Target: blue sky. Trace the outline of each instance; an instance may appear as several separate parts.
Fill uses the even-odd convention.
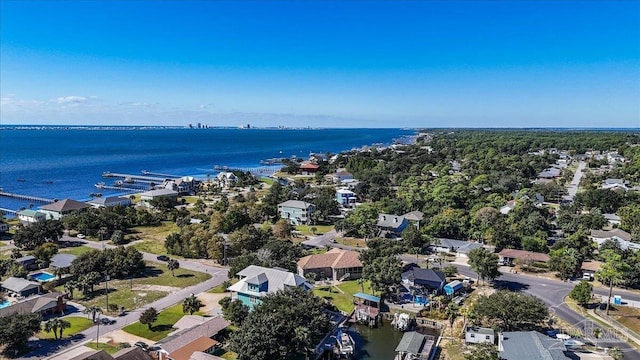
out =
[[[634,1],[278,1],[26,1],[4,0],[0,2],[0,124],[181,125],[198,122],[218,126],[251,123],[258,126],[383,127],[640,127],[640,2]]]

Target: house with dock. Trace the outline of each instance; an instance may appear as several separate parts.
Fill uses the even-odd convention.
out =
[[[40,207],[39,211],[46,214],[47,219],[59,220],[68,215],[75,212],[80,212],[85,211],[91,207],[91,205],[86,203],[77,201],[72,199],[65,199]]]
[[[359,258],[360,253],[356,251],[346,250],[335,248],[332,249],[322,254],[316,254],[303,257],[297,262],[298,275],[305,277],[311,273],[315,274],[317,279],[329,278],[335,281],[339,281],[347,279],[351,280],[361,278],[362,274],[363,265]]]
[[[119,206],[128,206],[132,204],[132,202],[130,198],[122,196],[111,196],[109,197],[98,197],[93,199],[88,202],[91,206],[95,208],[99,208]]]
[[[44,212],[39,211],[30,209],[26,209],[17,212],[18,219],[22,225],[27,226],[45,221],[47,216]]]
[[[286,219],[293,225],[298,225],[309,224],[311,221],[311,216],[315,210],[315,205],[304,201],[294,200],[289,200],[282,203],[278,204],[278,213],[282,219]]]
[[[415,331],[408,332],[405,332],[400,342],[395,349],[396,353],[394,360],[427,360],[434,346],[435,340],[433,336],[421,334]]]
[[[245,305],[251,308],[262,302],[262,298],[271,293],[291,287],[300,287],[307,291],[311,290],[312,286],[304,277],[279,268],[270,268],[252,265],[237,273],[239,281],[228,288],[232,295],[233,300],[238,299]]]
[[[410,290],[415,290],[421,293],[426,294],[432,293],[437,294],[442,293],[445,285],[446,277],[443,273],[437,270],[419,268],[421,267],[414,266],[402,273],[402,284]]]
[[[558,360],[573,359],[566,355],[567,350],[562,339],[554,339],[536,331],[516,331],[514,332],[506,332],[498,334],[498,348],[501,359],[508,360],[535,360],[539,359]]]

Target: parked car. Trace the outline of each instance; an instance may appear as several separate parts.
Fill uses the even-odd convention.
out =
[[[149,347],[145,342],[139,341],[134,344],[134,345],[141,348],[142,350],[147,351],[149,350]]]
[[[103,325],[109,325],[114,323],[117,321],[104,317],[102,318],[100,318],[100,323]]]
[[[76,235],[77,238],[84,239],[86,236],[84,234],[80,233]]]
[[[169,259],[169,257],[165,255],[159,255],[158,257],[157,255],[157,260],[162,261],[168,261]]]

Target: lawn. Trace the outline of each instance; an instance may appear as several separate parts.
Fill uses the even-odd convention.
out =
[[[127,239],[132,241],[138,239],[142,239],[146,241],[150,241],[155,242],[161,245],[164,250],[164,243],[168,235],[172,233],[179,232],[179,227],[175,222],[165,221],[159,226],[141,226],[132,228],[129,235],[127,235]],[[162,251],[165,252],[166,250]]]
[[[146,277],[133,279],[134,287],[136,283],[140,284],[170,286],[183,288],[198,284],[211,278],[211,275],[204,273],[179,268],[174,271],[175,275],[174,277],[165,264],[155,263],[148,263],[145,272]]]
[[[168,254],[164,245],[164,242],[161,242],[148,240],[133,244],[134,248],[142,252],[144,252],[159,255],[166,255]]]
[[[345,237],[343,238],[336,238],[336,241],[340,244],[356,247],[362,248],[366,248],[366,242],[365,240],[360,238]]]
[[[185,203],[188,204],[195,204],[196,202],[199,198],[198,196],[183,196],[178,200],[181,201],[180,199],[186,200],[185,201]]]
[[[167,336],[167,334],[173,331],[173,325],[185,315],[182,310],[182,304],[178,304],[168,308],[160,312],[156,321],[151,328],[151,329],[146,325],[136,322],[123,328],[124,331],[153,341],[158,341]],[[201,315],[200,311],[193,314]]]
[[[105,343],[98,343],[97,346],[95,341],[93,341],[86,344],[84,345],[92,349],[97,350],[103,350],[108,353],[110,354],[114,354],[116,352],[120,350],[117,346],[115,346]]]
[[[351,295],[341,293],[331,285],[331,292],[328,291],[330,287],[328,286],[313,288],[313,293],[317,296],[328,300],[336,306],[340,310],[349,313],[354,309],[353,298]]]
[[[79,256],[83,254],[92,250],[94,250],[92,248],[85,246],[78,246],[74,247],[61,248],[59,253],[71,254],[77,256]]]
[[[223,283],[213,288],[208,291],[210,293],[223,293],[227,292],[226,287],[227,284],[224,281]],[[240,280],[233,278],[235,279],[231,279],[229,283],[230,285],[234,284]]]
[[[363,288],[364,286],[364,292],[370,294],[372,293],[371,284],[369,281],[365,281],[363,285],[358,284],[357,280],[353,280],[349,281],[345,281],[338,285],[339,288],[346,293],[352,295],[359,292],[363,292],[362,286]]]
[[[610,315],[616,320],[631,330],[637,333],[640,333],[640,309],[627,306],[616,306],[611,308]]]
[[[311,230],[311,228],[316,228],[315,235],[321,235],[330,231],[334,229],[334,225],[297,225],[294,230],[300,231],[302,234],[307,235],[314,235]]]
[[[91,320],[84,317],[68,317],[64,319],[70,322],[71,327],[63,331],[63,337],[67,337],[83,331],[94,325]],[[52,332],[46,332],[43,330],[35,336],[43,339],[54,339],[54,336]]]

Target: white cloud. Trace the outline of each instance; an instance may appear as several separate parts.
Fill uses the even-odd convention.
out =
[[[60,104],[73,103],[80,103],[84,102],[88,100],[88,98],[83,96],[66,96],[64,97],[58,97],[56,101],[56,102]]]

